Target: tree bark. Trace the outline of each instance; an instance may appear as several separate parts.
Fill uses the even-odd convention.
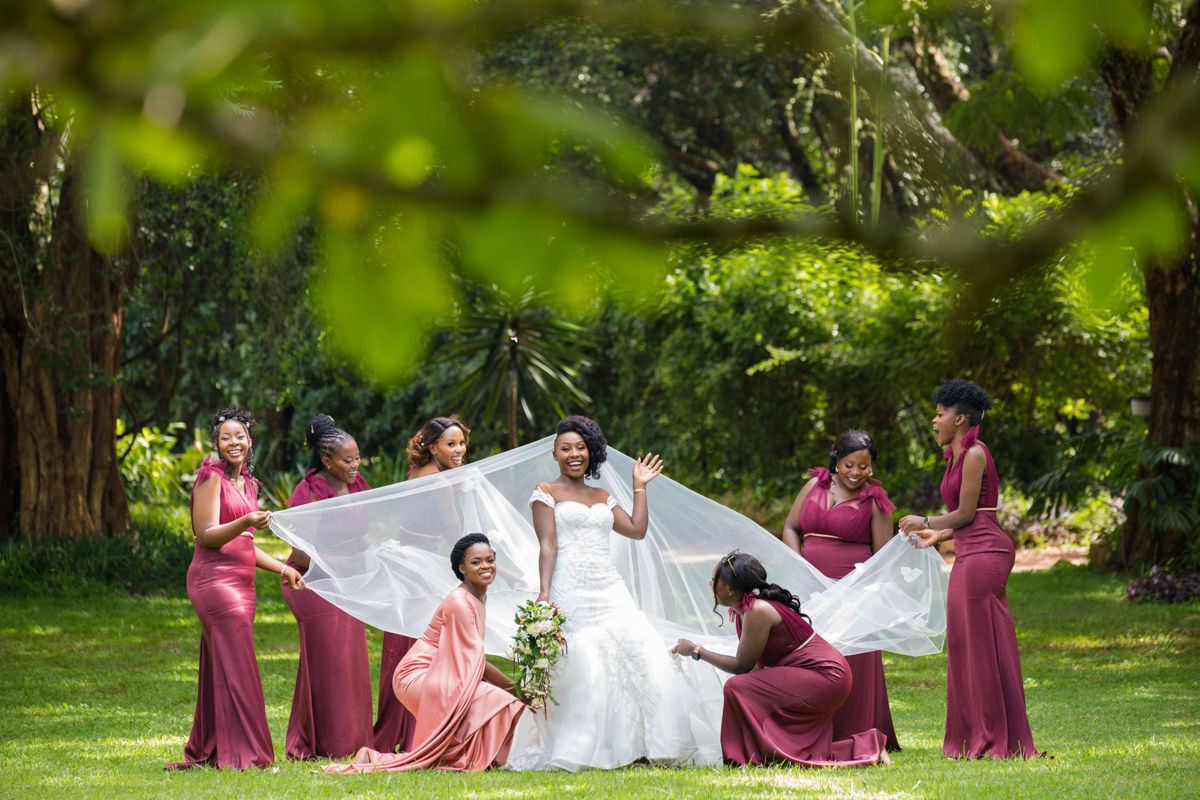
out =
[[[1151,407],[1147,435],[1148,440],[1163,447],[1184,447],[1200,442],[1200,322],[1200,222],[1196,200],[1181,189],[1178,200],[1189,222],[1185,241],[1180,243],[1179,256],[1171,260],[1150,260],[1143,266],[1152,358],[1151,385]],[[1138,145],[1140,112],[1155,99],[1151,92],[1152,76],[1150,58],[1141,54],[1131,54],[1110,46],[1103,57],[1100,70],[1108,88],[1125,150]],[[1185,553],[1193,531],[1170,531],[1160,534],[1150,529],[1143,511],[1135,501],[1126,505],[1126,522],[1120,546],[1124,565],[1162,563]],[[1200,59],[1200,0],[1196,0],[1188,11],[1174,53],[1167,87],[1180,80],[1195,80]],[[1138,478],[1149,477],[1146,469],[1140,467]]]
[[[81,218],[83,201],[72,161],[67,160],[55,205],[43,154],[56,145],[56,135],[39,122],[28,93],[6,104],[3,115],[7,200],[4,204],[5,268],[0,293],[0,353],[4,398],[0,405],[5,444],[0,451],[0,509],[16,510],[21,534],[27,538],[64,536],[75,537],[125,531],[129,521],[128,503],[116,457],[115,428],[120,398],[118,369],[129,269],[117,265],[91,248]]]

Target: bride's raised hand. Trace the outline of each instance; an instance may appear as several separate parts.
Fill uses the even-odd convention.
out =
[[[648,483],[660,474],[663,468],[663,463],[659,457],[648,453],[636,462],[633,468],[632,475],[633,485],[635,489],[642,488]]]

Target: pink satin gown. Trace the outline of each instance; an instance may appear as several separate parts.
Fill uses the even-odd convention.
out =
[[[324,771],[341,773],[427,769],[475,771],[501,765],[507,760],[514,730],[524,707],[518,698],[506,691],[482,680],[485,662],[484,650],[485,608],[480,601],[461,586],[454,589],[439,606],[423,636],[412,646],[396,670],[393,681],[394,694],[417,718],[412,750],[400,753],[381,753],[372,749],[365,752],[371,763],[327,765]]]
[[[999,525],[994,511],[978,511],[971,523],[954,531],[955,555],[947,596],[947,717],[943,751],[947,757],[996,758],[1037,756],[1027,712],[1015,627],[1006,595],[1006,583],[1015,561],[1015,545]],[[977,508],[996,508],[998,499],[998,482],[991,454],[983,443],[975,441],[974,427],[963,440],[963,454],[952,460],[949,447],[946,451],[947,465],[940,492],[950,512],[960,506],[963,456],[971,446],[982,448],[987,460]]]
[[[790,608],[775,602],[754,600],[750,602],[770,602],[785,620],[772,629],[756,670],[731,677],[725,682],[721,734],[724,762],[733,765],[790,763],[802,766],[864,766],[879,763],[885,748],[885,736],[874,727],[838,740],[833,731],[833,715],[850,693],[853,681],[847,659],[812,630],[811,626]]]
[[[202,624],[198,679],[198,694],[192,730],[185,748],[185,762],[166,765],[171,769],[205,765],[232,768],[266,767],[274,762],[274,749],[267,721],[262,683],[255,652],[253,627],[256,605],[253,528],[216,549],[196,544],[187,576],[188,596]],[[225,477],[224,461],[206,461],[197,471],[193,491],[208,479],[220,481],[220,524],[230,523],[257,509],[257,482],[244,471],[245,494]]]
[[[878,480],[870,480],[855,499],[829,507],[829,493],[832,477],[829,469],[817,468],[807,472],[818,479],[801,509],[800,524],[804,535],[802,555],[828,578],[840,579],[854,570],[855,564],[864,562],[872,556],[871,515],[874,504],[889,515],[896,509]],[[833,734],[836,739],[843,739],[874,728],[885,734],[888,751],[900,750],[890,710],[881,652],[872,652],[845,657],[853,675],[853,686],[845,702],[833,715]]]
[[[288,759],[340,758],[352,755],[360,748],[373,745],[371,680],[365,625],[310,590],[294,591],[282,578],[282,596],[298,622],[300,649],[297,677],[286,736],[286,755]],[[310,470],[303,481],[298,484],[285,505],[293,507],[337,496],[330,484]],[[360,475],[349,487],[350,494],[371,488]],[[288,564],[295,567],[295,562],[289,557]]]

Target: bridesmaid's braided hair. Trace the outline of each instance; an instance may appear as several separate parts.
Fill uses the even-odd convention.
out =
[[[745,594],[752,592],[759,598],[780,603],[792,609],[800,616],[811,623],[811,619],[802,612],[799,599],[788,590],[774,583],[767,582],[767,572],[758,559],[751,555],[735,550],[719,562],[715,571],[713,584],[714,604],[713,611],[719,615],[715,587],[716,579],[720,579],[734,591]]]
[[[465,554],[470,547],[476,544],[487,544],[490,548],[490,542],[486,535],[479,533],[471,533],[462,537],[455,543],[450,555],[450,564],[456,578],[461,581],[466,580],[460,569],[465,560]]]
[[[406,448],[410,467],[416,468],[424,466],[433,460],[431,449],[432,445],[436,444],[447,430],[457,426],[462,432],[465,444],[469,444],[470,436],[470,430],[457,415],[453,414],[447,417],[436,417],[429,420],[423,425],[419,432],[408,441]]]
[[[585,477],[596,479],[600,478],[600,466],[607,460],[607,442],[598,424],[589,418],[582,416],[568,416],[561,420],[556,427],[555,444],[559,436],[569,432],[575,432],[583,438],[589,454],[589,462]]]
[[[971,426],[979,425],[985,412],[993,407],[992,402],[984,390],[970,381],[959,379],[952,379],[943,383],[935,392],[933,396],[934,403],[948,409],[954,407],[959,414],[967,415]]]
[[[226,422],[232,420],[241,424],[247,435],[251,440],[251,445],[245,456],[245,463],[249,471],[253,476],[253,436],[258,422],[249,412],[234,405],[230,405],[213,414],[210,419],[210,441],[219,456],[218,438],[221,426]],[[230,473],[228,463],[225,467],[226,477],[232,480],[237,476]]]
[[[312,451],[308,469],[320,471],[324,467],[322,457],[331,457],[342,444],[352,438],[347,432],[337,427],[334,421],[328,414],[317,414],[310,422],[305,432],[305,443]]]
[[[853,429],[840,434],[831,447],[829,454],[829,471],[836,474],[838,462],[844,457],[864,450],[868,451],[873,462],[878,458],[878,449],[871,438],[865,431]]]

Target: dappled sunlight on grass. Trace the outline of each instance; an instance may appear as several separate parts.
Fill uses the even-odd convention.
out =
[[[518,774],[503,772],[467,775],[440,773],[339,776],[313,774],[315,764],[283,762],[284,739],[297,662],[298,633],[273,575],[260,576],[256,642],[279,772],[202,770],[164,774],[161,764],[181,759],[195,701],[200,626],[186,598],[106,598],[99,600],[0,600],[0,774],[5,776],[1,798],[90,797],[135,800],[146,797],[417,798],[424,800],[563,800],[598,797],[669,798],[725,798],[1076,797],[1144,796],[1151,785],[1156,796],[1193,798],[1194,775],[1200,770],[1200,606],[1128,605],[1121,599],[1124,579],[1075,568],[1013,576],[1009,596],[1017,620],[1029,711],[1037,745],[1055,756],[1054,760],[952,762],[941,757],[945,699],[945,656],[884,658],[892,709],[903,751],[893,755],[893,767],[842,770],[766,769],[626,769],[607,772]],[[373,679],[378,675],[380,633],[369,632]]]

